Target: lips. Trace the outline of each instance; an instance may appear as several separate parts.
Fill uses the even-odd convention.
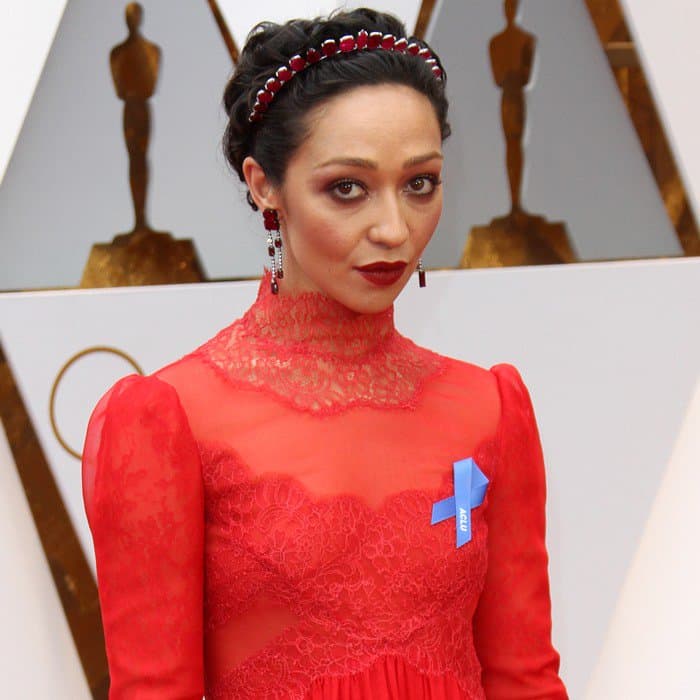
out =
[[[402,261],[390,262],[378,261],[380,262],[376,262],[356,268],[359,270],[369,272],[392,272],[405,269],[407,263]]]
[[[401,277],[406,267],[407,263],[400,261],[392,262],[380,261],[355,268],[365,279],[372,284],[380,286],[389,286],[397,282]]]

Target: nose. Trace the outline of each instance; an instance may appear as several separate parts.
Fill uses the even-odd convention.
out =
[[[409,226],[400,199],[396,196],[388,195],[377,202],[374,220],[369,229],[368,238],[374,243],[389,248],[400,247],[409,238]]]

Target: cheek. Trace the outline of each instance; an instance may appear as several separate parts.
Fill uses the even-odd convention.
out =
[[[303,216],[295,221],[295,246],[304,257],[314,257],[328,260],[343,260],[351,253],[356,243],[356,237],[353,233],[354,229],[340,214],[333,212],[324,212],[320,207],[306,212]]]
[[[421,238],[426,243],[432,236],[440,220],[442,211],[442,197],[438,196],[430,205],[416,215],[414,222],[414,230],[417,236]]]

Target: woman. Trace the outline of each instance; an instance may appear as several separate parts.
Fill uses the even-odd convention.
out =
[[[544,534],[544,471],[538,433],[527,390],[514,366],[502,363],[488,370],[422,349],[395,331],[392,304],[417,267],[424,282],[420,256],[435,230],[441,211],[441,144],[449,133],[442,67],[423,43],[408,39],[396,18],[366,9],[332,15],[329,19],[260,25],[250,35],[223,99],[230,120],[224,141],[229,162],[248,187],[248,202],[263,214],[271,260],[248,312],[188,355],[148,376],[131,375],[117,382],[96,406],[89,424],[83,459],[85,504],[93,534],[113,698],[349,698],[353,699],[566,698],[558,674],[558,656],[550,642],[550,607]]]

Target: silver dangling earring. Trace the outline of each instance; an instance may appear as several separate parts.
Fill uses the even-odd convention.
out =
[[[426,277],[422,259],[423,258],[419,258],[418,263],[417,269],[418,273],[419,285],[421,288],[426,286]]]
[[[267,209],[263,210],[264,223],[267,233],[268,254],[270,258],[271,278],[271,290],[272,294],[278,294],[279,288],[277,279],[283,279],[282,241],[279,229],[279,219],[276,209]]]

